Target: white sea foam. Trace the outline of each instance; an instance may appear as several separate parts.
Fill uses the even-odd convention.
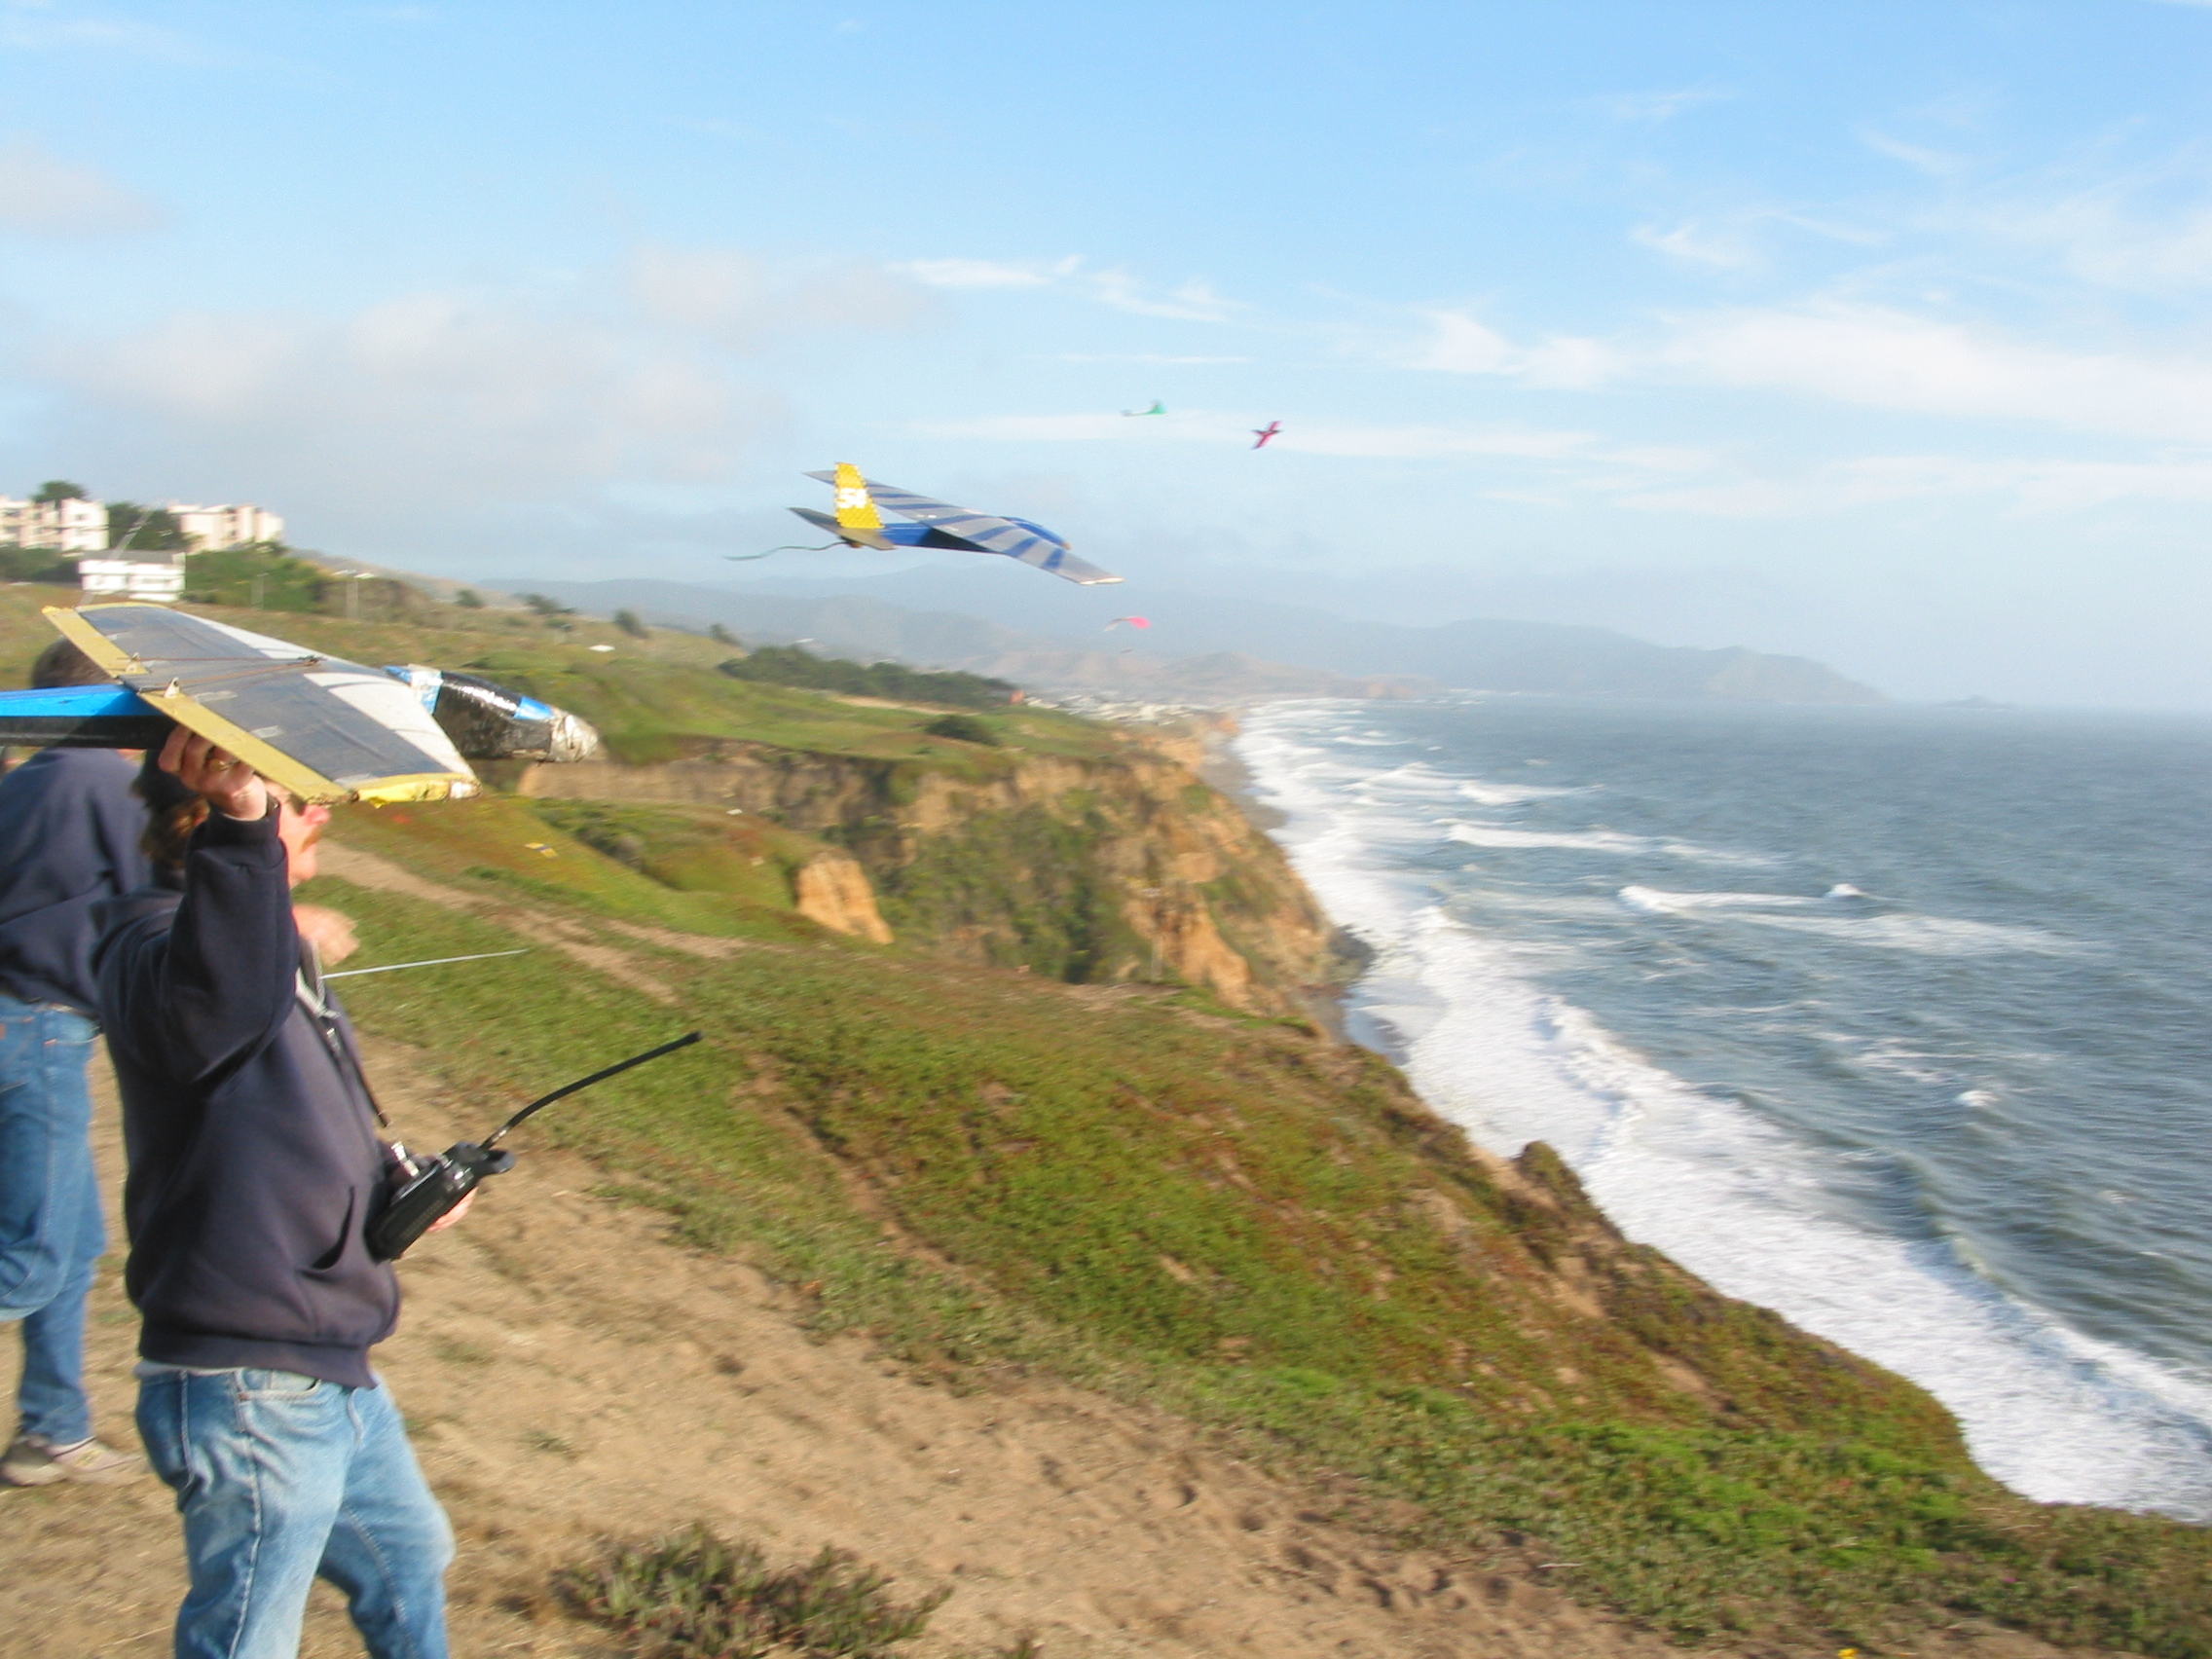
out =
[[[1464,780],[1456,783],[1455,793],[1481,805],[1493,807],[1517,805],[1534,800],[1583,793],[1575,788],[1498,784],[1476,780]]]
[[[1976,1458],[1996,1477],[2036,1499],[2090,1502],[2212,1519],[2212,1387],[2129,1350],[2083,1337],[2001,1292],[1952,1241],[1912,1241],[1871,1230],[1829,1196],[1819,1155],[1736,1104],[1704,1093],[1631,1051],[1584,1011],[1541,989],[1513,942],[1476,933],[1444,913],[1426,882],[1394,872],[1376,839],[1410,842],[1415,802],[1356,798],[1313,760],[1335,705],[1276,705],[1250,719],[1238,749],[1264,791],[1290,818],[1279,835],[1331,914],[1378,953],[1354,1002],[1354,1029],[1399,1055],[1421,1096],[1491,1148],[1509,1154],[1534,1138],[1555,1145],[1624,1232],[1663,1250],[1725,1292],[1776,1309],[1796,1322],[1922,1383],[1957,1414]],[[1776,923],[1827,920],[1768,903],[1788,896],[1730,895],[1717,910]],[[2021,949],[2020,930],[1997,930],[2003,948]],[[1960,1102],[1980,1107],[1995,1097],[1970,1088]],[[1877,917],[1868,920],[1927,924],[1939,918]]]
[[[1690,915],[1705,911],[1735,910],[1749,907],[1771,908],[1797,908],[1819,903],[1823,901],[1799,896],[1732,892],[1676,892],[1633,884],[1621,888],[1616,898],[1628,908],[1649,914]]]
[[[1473,846],[1495,849],[1552,849],[1581,851],[1617,856],[1641,856],[1659,854],[1687,861],[1730,865],[1763,865],[1773,862],[1764,856],[1684,842],[1602,830],[1527,830],[1483,821],[1461,821],[1451,824],[1446,832],[1450,839]]]
[[[2062,956],[2081,954],[2081,945],[2041,929],[1984,923],[1966,919],[1907,914],[1883,914],[1858,917],[1746,915],[1741,919],[1761,925],[1824,935],[1857,944],[1935,956],[1975,956],[2013,952]]]
[[[1509,849],[1548,848],[1580,850],[1635,856],[1658,850],[1660,843],[1646,837],[1610,831],[1529,831],[1489,824],[1461,822],[1452,825],[1448,832],[1450,839],[1478,847]]]
[[[1812,909],[1865,895],[1847,885],[1836,886],[1820,899],[1751,892],[1677,892],[1632,884],[1619,890],[1617,898],[1624,906],[1646,914],[1688,916],[1724,912],[1718,919],[1824,935],[1858,944],[1936,956],[1974,956],[2009,952],[2060,955],[2079,954],[2080,945],[2041,929],[1984,923],[1967,919],[1908,914],[1814,915],[1775,913]]]

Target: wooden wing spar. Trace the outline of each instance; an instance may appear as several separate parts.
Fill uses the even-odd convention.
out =
[[[479,786],[472,770],[411,686],[379,670],[308,651],[292,644],[153,604],[117,604],[44,611],[56,628],[158,714],[209,739],[303,799],[328,802],[355,798],[377,802],[440,799],[474,794]]]
[[[467,758],[584,759],[600,750],[596,731],[572,714],[475,677],[413,665],[377,670],[157,604],[119,604],[45,610],[47,618],[116,683],[0,693],[0,744],[148,749],[165,741],[175,723],[207,737],[305,800],[387,802],[462,797],[479,790]]]

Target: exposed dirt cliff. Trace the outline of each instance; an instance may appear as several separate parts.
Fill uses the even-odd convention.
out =
[[[851,855],[823,854],[793,873],[796,908],[824,925],[858,937],[925,942],[960,958],[1082,982],[1173,980],[1209,987],[1233,1008],[1269,1013],[1304,1013],[1328,983],[1334,964],[1330,927],[1276,847],[1224,795],[1199,779],[1200,742],[1194,732],[1144,732],[1096,756],[1003,752],[958,744],[960,767],[739,742],[697,743],[686,756],[645,766],[608,761],[523,769],[511,781],[524,797],[714,807],[806,834]]]

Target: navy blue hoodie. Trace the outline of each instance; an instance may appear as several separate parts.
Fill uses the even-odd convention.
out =
[[[42,751],[0,781],[0,993],[26,1003],[58,1003],[91,1015],[97,998],[91,958],[96,934],[92,906],[146,884],[152,871],[139,843],[147,823],[146,807],[130,793],[137,766],[113,750],[57,748]]]
[[[131,1246],[125,1282],[143,1318],[140,1352],[148,1361],[195,1368],[270,1367],[354,1386],[373,1385],[366,1350],[393,1330],[400,1301],[394,1271],[371,1258],[362,1234],[384,1193],[384,1152],[350,1027],[333,1002],[318,1015],[303,996],[302,957],[274,803],[266,819],[243,823],[215,812],[191,837],[180,887],[155,886],[98,905],[98,1007],[121,1088],[129,1166],[124,1206]]]

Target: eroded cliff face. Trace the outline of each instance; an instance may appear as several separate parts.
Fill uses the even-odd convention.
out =
[[[828,849],[792,871],[794,907],[799,914],[832,931],[885,944],[895,938],[882,917],[866,871],[850,855]]]
[[[1202,749],[1198,733],[1143,733],[1102,759],[977,750],[943,767],[739,743],[713,744],[691,757],[639,767],[608,761],[527,768],[514,781],[519,793],[538,797],[701,804],[756,815],[842,848],[794,873],[798,909],[835,930],[872,939],[903,938],[964,958],[1077,981],[1171,980],[1205,986],[1236,1009],[1281,1014],[1309,1013],[1332,976],[1331,928],[1279,851],[1232,801],[1197,776]]]

